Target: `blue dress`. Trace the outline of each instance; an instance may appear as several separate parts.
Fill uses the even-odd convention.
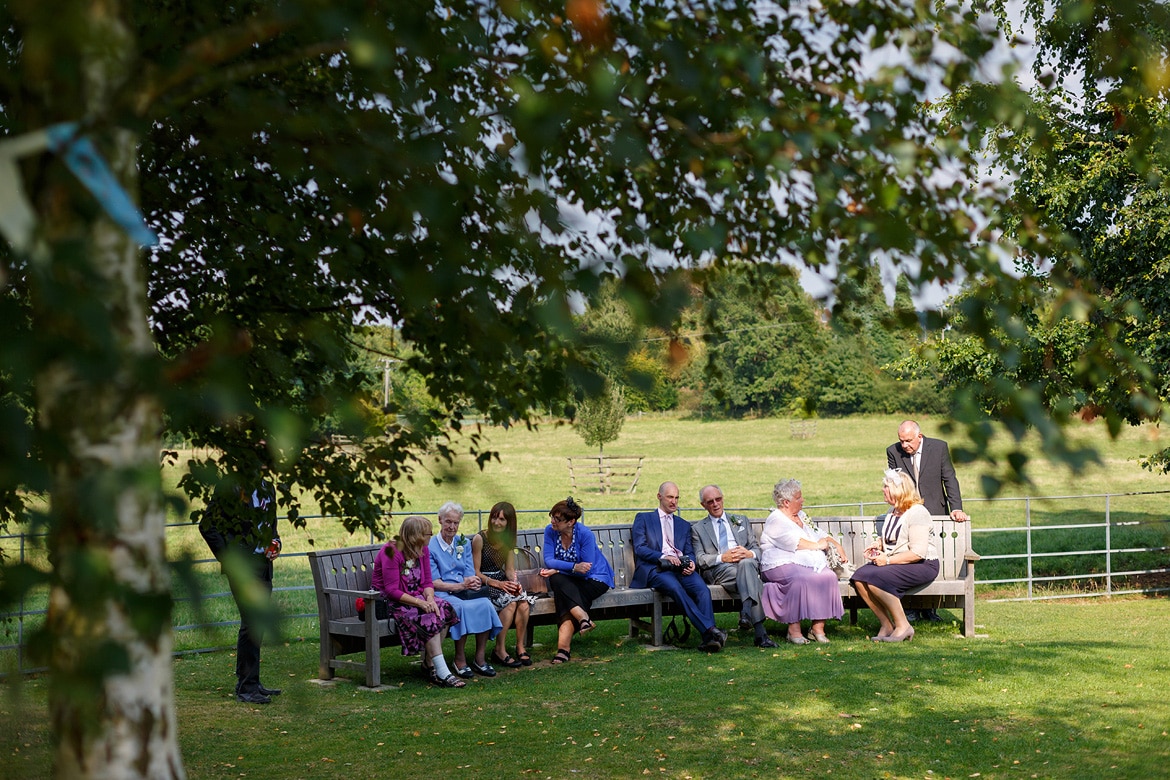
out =
[[[451,604],[459,618],[459,623],[451,627],[449,634],[452,639],[459,639],[464,636],[490,631],[489,638],[494,638],[503,627],[492,602],[483,588],[482,595],[466,598],[457,593],[436,593],[436,599],[441,598]],[[466,577],[475,575],[471,538],[459,533],[453,541],[453,552],[447,552],[442,548],[440,535],[433,536],[428,544],[433,580],[453,584],[461,583]]]

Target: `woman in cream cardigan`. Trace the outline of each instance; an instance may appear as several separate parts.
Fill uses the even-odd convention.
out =
[[[850,582],[879,620],[880,628],[873,641],[898,642],[912,640],[914,633],[901,604],[901,598],[907,591],[931,583],[939,574],[939,562],[933,542],[933,524],[910,475],[900,468],[885,471],[882,484],[884,499],[892,507],[885,517],[880,538],[864,552],[868,562],[854,572]]]

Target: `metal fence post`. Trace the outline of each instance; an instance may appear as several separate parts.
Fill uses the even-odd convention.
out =
[[[1105,551],[1106,557],[1105,562],[1106,598],[1112,597],[1112,574],[1111,559],[1112,555],[1111,540],[1111,494],[1105,495]]]
[[[1029,600],[1033,598],[1032,533],[1031,500],[1029,496],[1025,501],[1026,539],[1026,547],[1027,561],[1026,570],[1027,592]]]

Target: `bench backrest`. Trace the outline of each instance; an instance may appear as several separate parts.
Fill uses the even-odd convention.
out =
[[[810,517],[815,526],[836,538],[845,549],[851,563],[858,566],[865,562],[863,552],[879,535],[884,515],[874,517],[856,516]],[[955,522],[947,516],[933,516],[935,535],[934,543],[940,560],[940,580],[958,580],[966,576],[964,556],[971,548],[970,524]],[[616,588],[627,588],[633,577],[635,564],[632,536],[632,524],[590,526],[597,539],[599,546],[614,572]],[[516,564],[518,568],[543,567],[543,528],[535,529],[521,529],[518,534],[517,548],[528,551],[530,555],[518,555]],[[750,519],[757,538],[763,532],[764,518]]]
[[[374,558],[383,545],[367,545],[322,551],[309,551],[308,556],[317,594],[319,614],[326,619],[340,619],[357,616],[354,597],[324,593],[325,588],[364,591],[370,590]]]
[[[810,521],[819,529],[829,534],[842,544],[851,563],[856,567],[865,563],[864,550],[878,539],[885,515],[872,517],[856,516],[811,517]],[[950,581],[963,579],[966,575],[965,555],[971,548],[970,522],[957,522],[944,515],[932,516],[934,531],[934,545],[940,561],[939,579]],[[764,519],[752,519],[752,525],[757,537],[761,536]]]
[[[625,524],[589,526],[597,541],[598,546],[614,573],[615,585],[617,589],[627,588],[634,575],[635,561],[632,539],[632,525]],[[516,564],[517,568],[543,567],[544,528],[537,529],[521,529],[518,534],[517,548],[529,552],[529,556],[519,555]]]

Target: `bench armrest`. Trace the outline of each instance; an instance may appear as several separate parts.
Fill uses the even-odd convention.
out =
[[[361,591],[335,588],[322,588],[320,591],[326,594],[342,596],[349,596],[355,598],[360,598],[380,600],[385,601],[385,597],[380,591],[374,590]]]
[[[964,560],[968,562],[975,562],[980,560],[981,556],[976,553],[973,550],[969,549],[964,553]]]

